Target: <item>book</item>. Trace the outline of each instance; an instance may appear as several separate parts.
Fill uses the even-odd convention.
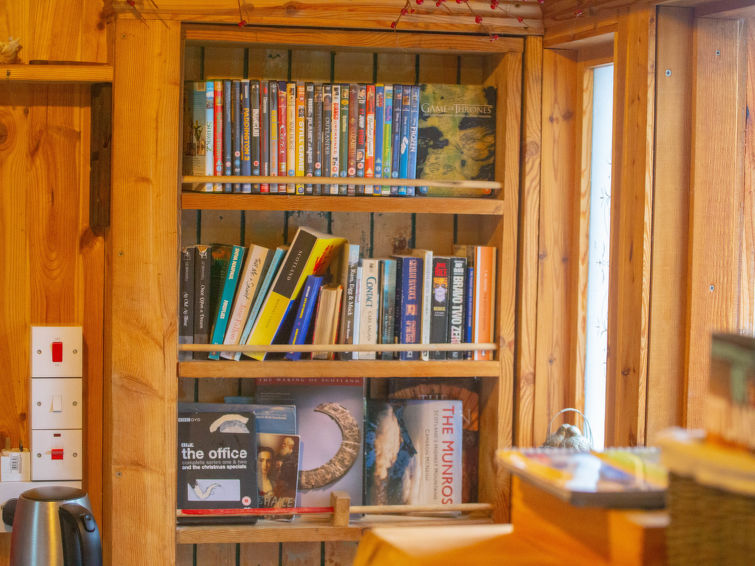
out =
[[[286,159],[287,165],[287,176],[297,176],[296,161],[297,140],[296,138],[297,116],[297,103],[296,82],[288,82],[286,88],[287,112],[286,126],[287,130],[287,155]],[[295,184],[290,182],[287,186],[287,194],[296,194]]]
[[[343,305],[341,309],[341,315],[339,327],[339,344],[353,344],[354,334],[354,326],[356,306],[356,295],[358,283],[357,274],[359,262],[360,245],[347,243],[343,248],[343,257],[341,263],[342,267],[341,276],[341,284],[343,288]],[[356,352],[345,352],[340,354],[340,358],[343,360],[356,358]]]
[[[263,176],[270,176],[270,125],[269,86],[270,82],[263,79],[260,83],[259,140],[260,153],[259,174]],[[270,193],[270,187],[269,183],[260,183],[259,188],[261,194]]]
[[[179,316],[179,344],[192,344],[194,340],[194,273],[196,249],[192,246],[181,248],[179,281],[180,293]],[[179,351],[178,356],[178,361],[192,360],[192,352]]]
[[[260,508],[292,508],[296,506],[296,496],[298,481],[300,450],[300,435],[290,434],[257,433],[257,471],[258,504]]]
[[[423,258],[422,271],[422,276],[420,284],[422,289],[422,297],[420,311],[420,343],[427,344],[431,343],[430,333],[431,319],[431,312],[433,281],[433,251],[422,249],[415,249],[411,252],[414,256]],[[421,358],[426,361],[430,359],[429,351],[421,351]]]
[[[373,149],[374,153],[374,178],[382,178],[384,126],[385,98],[385,84],[377,84],[375,87],[375,116]],[[373,187],[373,194],[378,197],[383,193],[380,184]]]
[[[393,95],[394,89],[393,85],[386,84],[384,88],[384,102],[385,106],[383,116],[384,121],[383,126],[383,141],[382,150],[383,154],[382,161],[382,178],[390,179],[392,176],[392,165],[393,113]],[[383,184],[381,194],[384,196],[390,196],[391,192],[391,187]]]
[[[412,85],[404,85],[402,91],[402,98],[400,112],[400,134],[398,164],[398,177],[402,179],[408,178],[409,153],[410,125],[411,119],[411,97]],[[398,186],[398,196],[404,196],[408,195],[406,186]]]
[[[259,80],[250,80],[250,107],[251,119],[250,142],[251,175],[257,176],[260,175],[261,150],[261,134],[260,130],[261,110],[261,86]],[[251,192],[255,194],[259,194],[261,189],[258,183],[251,184]]]
[[[236,293],[246,248],[242,246],[234,245],[231,251],[219,301],[216,315],[211,336],[211,344],[223,344],[231,312],[231,306]],[[219,360],[220,352],[210,352],[209,359]]]
[[[364,380],[360,378],[262,378],[257,380],[257,402],[291,404],[296,405],[298,429],[302,446],[302,462],[299,474],[299,493],[301,506],[329,506],[331,491],[344,490],[350,495],[352,504],[359,505],[362,501],[362,449],[364,406]]]
[[[418,179],[442,180],[446,179],[495,180],[496,118],[496,90],[494,86],[438,84],[422,84],[420,88],[417,158],[416,171]],[[453,189],[438,187],[429,188],[425,187],[420,190],[432,196],[456,196],[460,197],[487,196],[491,194],[490,189]]]
[[[279,175],[279,168],[278,163],[279,151],[278,138],[279,134],[278,115],[278,81],[269,81],[269,125],[268,129],[269,133],[269,165],[268,170],[270,175],[274,176]],[[270,183],[270,193],[274,194],[278,193],[278,183]]]
[[[392,379],[388,380],[388,398],[392,399],[455,400],[461,401],[462,407],[462,502],[476,502],[478,498],[479,439],[480,401],[480,378],[454,378],[412,378]]]
[[[434,256],[432,262],[432,281],[430,303],[430,343],[439,344],[447,343],[447,336],[449,312],[449,282],[450,258],[445,256]],[[430,359],[441,360],[447,357],[445,351],[432,351],[428,354]]]
[[[325,143],[324,137],[323,108],[323,89],[324,85],[317,83],[314,87],[313,147],[313,173],[315,177],[321,177],[323,172],[322,170],[323,158],[323,147]],[[318,195],[322,194],[322,185],[318,183],[313,185],[313,194]]]
[[[659,465],[659,451],[651,449],[610,449],[603,452],[579,452],[572,449],[556,448],[534,448],[499,450],[495,458],[503,467],[543,490],[571,504],[579,506],[623,508],[664,508],[667,483],[665,470]]]
[[[185,83],[184,94],[183,125],[183,150],[182,171],[184,175],[204,176],[206,172],[206,132],[207,128],[206,117],[206,87],[204,82],[198,81],[189,81]],[[206,192],[212,190],[212,185],[198,184],[191,189]]]
[[[241,93],[241,84],[239,80],[232,80],[232,87],[231,114],[232,146],[232,174],[236,176],[241,176],[242,132]],[[237,193],[241,192],[241,183],[233,183],[232,188],[233,192]]]
[[[287,102],[286,83],[279,80],[278,85],[278,176],[287,176],[288,167],[287,166],[287,146],[288,142],[287,133]],[[284,194],[287,192],[285,184],[279,184],[278,193]]]
[[[362,274],[359,280],[360,288],[359,293],[361,298],[360,302],[359,329],[359,344],[377,344],[379,340],[380,288],[379,282],[380,274],[380,259],[365,258],[361,260]],[[376,352],[358,352],[358,359],[376,359]]]
[[[257,446],[254,414],[244,406],[202,403],[179,403],[177,414],[177,507],[179,512],[178,523],[202,521],[235,522],[255,523],[256,519],[253,515],[232,512],[257,507],[257,491],[256,464]]]
[[[327,285],[320,289],[315,316],[315,321],[312,342],[312,344],[336,344],[338,324],[340,314],[341,302],[343,287],[340,285]],[[332,360],[334,357],[334,352],[313,352],[311,358]]]
[[[350,128],[350,91],[351,87],[348,83],[340,85],[341,96],[340,113],[339,136],[339,175],[342,179],[348,177],[349,136]],[[348,185],[344,184],[339,184],[339,195],[347,195],[348,189]]]
[[[224,138],[223,93],[223,81],[213,81],[214,91],[214,130],[213,153],[213,175],[218,176],[223,176],[224,163],[223,142]],[[224,185],[221,183],[215,183],[213,187],[214,192],[224,192]]]
[[[324,275],[327,271],[331,260],[345,241],[344,239],[327,234],[305,227],[299,227],[283,261],[282,266],[272,284],[248,339],[249,344],[267,345],[271,344],[292,303],[297,297],[306,277],[311,274]],[[245,355],[260,360],[266,359],[263,352],[253,352]]]
[[[366,405],[365,428],[365,460],[364,469],[365,505],[412,505],[455,504],[461,502],[462,450],[462,407],[460,401],[446,400],[392,400],[388,401],[368,401]]]
[[[252,175],[252,137],[251,101],[250,82],[247,78],[240,81],[241,91],[241,176],[248,176]],[[252,185],[249,183],[241,183],[241,193],[252,193]]]
[[[355,162],[356,166],[356,177],[364,178],[365,174],[366,128],[366,84],[357,84],[357,129]],[[355,185],[355,194],[361,195],[365,193],[365,185]]]
[[[330,176],[334,178],[340,176],[340,125],[341,117],[340,113],[341,105],[341,85],[337,84],[332,84],[331,107],[331,138],[330,161]],[[330,187],[330,195],[338,195],[339,184],[332,184]]]
[[[308,275],[305,281],[297,307],[295,319],[288,343],[292,345],[298,345],[307,343],[310,327],[313,319],[320,288],[323,282],[323,277],[315,275]],[[286,359],[294,361],[302,358],[302,352],[288,352],[285,356]]]
[[[396,84],[393,88],[393,107],[391,145],[392,145],[391,172],[391,177],[395,179],[400,177],[401,134],[401,123],[402,117],[403,95],[404,90],[403,85]],[[390,186],[390,195],[397,195],[399,187],[395,186]]]
[[[362,270],[361,261],[356,268],[356,281],[354,297],[354,302],[353,323],[351,333],[352,337],[350,342],[357,346],[360,342],[360,332],[361,302],[361,292]],[[351,352],[352,359],[359,359],[359,352]]]
[[[365,145],[365,150],[364,177],[371,178],[375,176],[375,85],[366,85],[366,107],[365,130],[366,134]],[[369,195],[373,195],[374,187],[371,185],[364,185],[364,194]]]
[[[270,261],[272,254],[268,248],[251,243],[248,249],[243,268],[240,275],[238,286],[223,343],[234,345],[240,343],[241,337],[253,303],[260,288],[260,283]],[[225,359],[235,359],[235,353],[229,352],[221,352],[220,356]]]
[[[249,344],[248,339],[259,312],[266,297],[273,280],[277,273],[287,248],[284,246],[278,246],[274,251],[259,286],[259,290],[256,294],[242,333],[239,344]],[[237,352],[234,356],[234,360],[238,361],[241,357],[241,353]]]
[[[464,331],[466,315],[466,259],[461,257],[452,256],[450,259],[449,288],[448,292],[449,296],[449,311],[447,333],[447,343],[454,344],[461,344],[464,340]],[[456,360],[464,359],[464,352],[460,351],[449,351],[447,354],[447,359]]]
[[[421,315],[423,259],[419,257],[400,255],[394,256],[397,261],[396,282],[396,338],[398,344],[416,344],[421,342]],[[399,360],[420,360],[420,351],[408,351],[399,353]]]
[[[215,94],[214,85],[214,81],[206,81],[205,86],[206,101],[205,136],[205,144],[206,148],[205,157],[205,175],[212,176],[215,174],[215,113],[214,100]],[[208,183],[204,189],[208,192],[214,192],[215,188],[214,183]]]
[[[211,277],[212,247],[207,245],[195,245],[194,281],[194,327],[193,344],[209,344],[211,312],[210,300],[211,292]],[[193,359],[198,360],[208,358],[208,352],[194,352]]]
[[[310,82],[305,82],[305,104],[304,141],[304,176],[310,177],[314,176],[314,84]],[[313,194],[313,184],[310,182],[304,184],[304,194]]]
[[[357,177],[357,153],[359,120],[359,97],[360,85],[352,83],[349,87],[348,93],[349,97],[348,106],[348,122],[347,149],[347,173],[348,177]],[[352,196],[356,194],[356,185],[352,184],[347,184],[347,195]]]
[[[396,294],[396,259],[385,258],[380,260],[380,285],[381,295],[379,319],[379,335],[381,344],[393,344],[395,341],[395,316]],[[394,358],[394,352],[381,352],[380,359],[386,360],[390,360]]]
[[[410,109],[409,124],[409,135],[408,154],[407,173],[406,178],[411,179],[416,179],[416,173],[417,150],[418,140],[418,125],[419,97],[420,89],[419,85],[411,85]],[[416,192],[415,186],[407,186],[407,196],[414,196]]]
[[[306,97],[305,84],[302,82],[296,82],[296,98],[295,102],[296,113],[295,136],[295,175],[301,177],[305,176],[306,126]],[[306,186],[302,183],[296,183],[296,194],[304,194]]]
[[[229,176],[233,174],[233,144],[232,139],[233,135],[232,130],[232,80],[223,80],[223,123],[223,176]],[[233,192],[233,183],[225,183],[222,191],[228,193]]]

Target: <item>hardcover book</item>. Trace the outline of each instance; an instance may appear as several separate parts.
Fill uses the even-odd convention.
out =
[[[256,462],[257,448],[254,416],[248,407],[220,404],[179,403],[177,434],[178,438],[177,503],[180,523],[203,521],[253,523],[257,519],[252,515],[236,514],[232,512],[257,507],[257,493]]]
[[[407,505],[454,504],[461,502],[462,450],[462,407],[460,401],[446,400],[416,400],[412,401],[368,401],[365,422],[365,463],[364,467],[365,503],[369,505]]]
[[[420,92],[418,148],[416,169],[418,179],[442,180],[447,179],[494,180],[496,136],[496,88],[491,86],[436,84],[422,84]],[[470,189],[449,189],[432,187],[426,190],[428,194],[434,196],[490,196],[490,190]]]
[[[248,344],[266,345],[271,344],[293,301],[297,298],[307,276],[312,274],[323,275],[327,272],[332,258],[337,255],[346,240],[305,227],[300,226],[286,254],[280,270],[275,278],[248,339]],[[266,359],[264,352],[256,352],[245,355],[260,360]]]
[[[276,378],[262,378],[257,380],[257,401],[263,403],[296,404],[298,427],[302,448],[302,462],[299,474],[299,492],[302,506],[330,506],[330,493],[335,490],[342,490],[349,493],[352,503],[358,505],[362,503],[362,449],[364,406],[364,383],[362,378],[324,378],[320,379]]]
[[[194,246],[188,246],[181,249],[180,278],[179,333],[179,344],[192,344],[194,336],[194,272],[196,251]],[[192,360],[192,352],[179,351],[178,356],[179,361]]]

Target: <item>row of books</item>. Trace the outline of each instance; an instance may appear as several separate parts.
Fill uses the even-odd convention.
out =
[[[463,85],[331,84],[241,79],[187,82],[184,92],[184,174],[198,176],[277,176],[397,179],[458,179],[493,180],[495,158],[495,88]],[[344,183],[223,183],[219,178],[217,182],[194,185],[188,188],[205,192],[401,196],[429,193],[427,187],[374,185]]]
[[[195,245],[182,248],[180,274],[179,342],[183,344],[252,345],[286,344],[345,344],[349,345],[490,343],[494,336],[494,301],[496,250],[493,246],[457,245],[454,256],[436,255],[430,250],[415,250],[410,254],[381,258],[360,258],[360,245],[302,226],[289,247],[281,246],[274,250],[258,245]],[[397,357],[402,360],[493,359],[489,350],[440,351],[429,347],[427,351],[400,351]],[[394,359],[396,352],[359,351],[342,353],[339,359]],[[290,352],[284,355],[288,359],[334,359],[334,352],[323,350],[310,353]],[[192,358],[241,360],[241,353],[219,351],[207,354],[195,352]],[[260,361],[273,356],[269,352],[251,352],[243,354]],[[191,352],[180,352],[180,360],[192,359]]]
[[[204,520],[218,514],[227,521],[229,510],[288,509],[291,514],[330,505],[330,493],[335,490],[347,491],[353,504],[449,504],[476,500],[479,405],[478,380],[457,378],[431,384],[423,379],[392,380],[388,398],[366,399],[364,378],[326,378],[315,380],[273,378],[260,380],[254,397],[226,397],[226,403],[180,403],[178,413],[178,505],[183,517]],[[265,516],[265,512],[245,517]]]

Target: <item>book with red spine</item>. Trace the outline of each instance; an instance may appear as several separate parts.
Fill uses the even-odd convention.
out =
[[[213,176],[222,176],[224,168],[223,147],[223,127],[224,123],[223,106],[223,80],[218,80],[213,82],[214,94],[214,121],[213,166]],[[213,192],[223,192],[224,186],[222,183],[213,183]]]

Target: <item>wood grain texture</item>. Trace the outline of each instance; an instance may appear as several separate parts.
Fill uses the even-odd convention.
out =
[[[755,151],[755,84],[755,16],[746,21],[747,78],[746,93],[746,114],[743,213],[743,221],[741,245],[742,268],[740,274],[740,294],[739,324],[740,328],[755,335]]]
[[[692,98],[692,49],[693,15],[691,10],[683,8],[660,7],[658,12],[656,82],[655,185],[653,208],[653,240],[664,244],[653,246],[650,306],[651,321],[648,346],[647,441],[651,444],[657,433],[670,426],[683,426],[682,415],[686,334],[686,293],[679,291],[686,289],[690,199],[690,153]]]
[[[576,145],[576,114],[582,110],[578,105],[576,56],[573,52],[545,49],[543,60],[541,191],[539,221],[539,259],[537,295],[537,347],[536,351],[533,443],[538,446],[545,441],[548,422],[560,409],[571,406],[568,396],[572,365],[570,359],[573,349],[570,342],[573,327],[570,321],[570,303],[574,290],[572,264],[578,260],[573,257],[573,244],[575,232],[574,203],[578,196],[577,169],[579,154]]]
[[[614,143],[612,171],[611,237],[609,280],[607,385],[606,445],[632,446],[645,444],[645,426],[649,308],[651,230],[653,183],[653,159],[656,19],[655,8],[634,7],[621,13],[615,46],[613,139],[622,141]]]
[[[2,10],[5,16],[0,19],[0,36],[4,41],[9,37],[19,38],[22,48],[19,53],[20,63],[27,63],[33,61],[54,61],[100,63],[108,63],[108,33],[102,0],[76,0],[71,2],[51,1],[13,2],[4,2]]]
[[[176,463],[175,454],[176,350],[178,230],[176,213],[178,164],[180,89],[180,27],[177,23],[121,20],[116,23],[112,219],[108,249],[108,287],[106,297],[106,321],[110,329],[105,341],[106,454],[105,475],[105,559],[106,563],[139,564],[145,555],[157,563],[172,564],[175,560],[175,499]]]
[[[239,7],[243,18],[258,25],[332,27],[336,21],[339,28],[391,30],[391,22],[397,19],[404,4],[403,0],[342,0],[338,1],[322,0],[301,0],[295,3],[278,0],[244,1],[240,3],[236,0],[218,0],[211,6],[201,0],[163,0],[157,3],[150,0],[136,0],[136,7],[132,8],[123,0],[113,0],[113,10],[124,17],[223,23],[237,24],[240,18]],[[415,7],[415,13],[403,16],[398,27],[400,31],[443,31],[481,33],[481,28],[469,14],[468,8],[451,3],[447,9],[435,9],[434,4]],[[484,19],[486,27],[491,33],[528,34],[542,34],[540,6],[533,3],[501,2],[501,9],[492,10],[484,2],[474,8]],[[522,17],[525,21],[520,23],[517,17]]]
[[[323,562],[324,566],[352,566],[358,547],[358,542],[349,542],[343,541],[335,542],[329,541],[324,543],[324,551]]]
[[[0,65],[0,78],[6,81],[36,83],[93,83],[112,82],[113,72],[112,65],[68,65],[62,64],[40,65],[14,64],[12,65]]]
[[[281,566],[320,566],[321,562],[321,549],[322,543],[318,542],[286,542],[281,545]]]
[[[237,544],[202,544],[196,546],[196,562],[197,566],[236,566],[236,552]]]
[[[521,194],[519,225],[519,244],[517,318],[516,396],[516,412],[514,446],[532,446],[533,440],[536,352],[537,297],[539,260],[538,255],[541,178],[542,122],[543,39],[532,37],[525,41],[522,139]]]
[[[239,566],[278,566],[280,563],[280,549],[281,545],[278,543],[258,543],[254,544],[240,544]]]
[[[176,549],[176,559],[175,566],[194,566],[195,545],[187,545],[177,544]]]
[[[694,64],[695,68],[692,149],[692,193],[690,215],[690,243],[688,293],[688,314],[687,375],[685,395],[685,424],[689,427],[700,427],[703,423],[703,400],[706,393],[709,373],[710,335],[712,331],[736,331],[739,326],[739,316],[742,220],[746,68],[745,46],[742,21],[701,18],[695,22]]]

